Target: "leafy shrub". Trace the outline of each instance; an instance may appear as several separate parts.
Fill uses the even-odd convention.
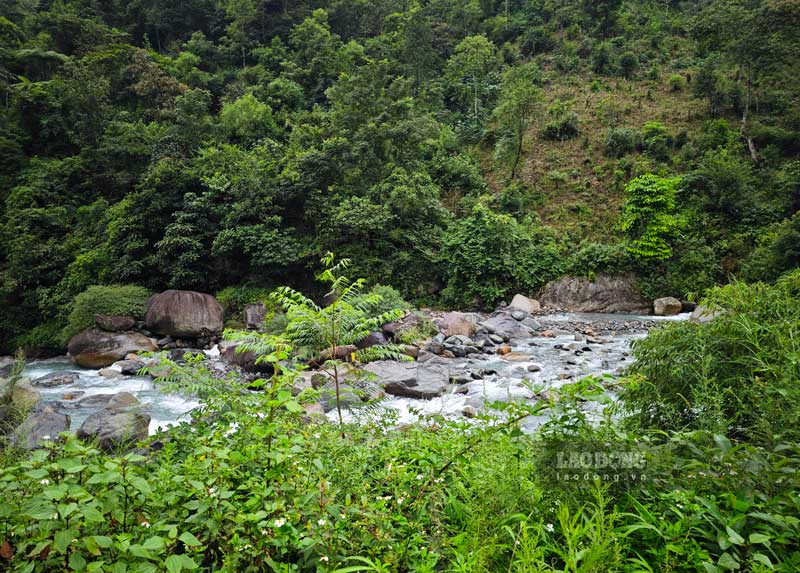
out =
[[[591,242],[583,245],[570,257],[566,273],[579,276],[594,273],[622,274],[632,270],[633,262],[624,242],[609,244]]]
[[[592,69],[595,73],[608,75],[612,73],[616,67],[614,50],[610,43],[606,42],[602,42],[596,46],[592,52],[592,59],[591,61]]]
[[[376,284],[364,295],[357,302],[363,301],[365,310],[368,314],[377,315],[392,311],[396,309],[405,311],[411,309],[411,305],[403,299],[401,293],[392,287],[387,285]]]
[[[668,84],[670,91],[676,92],[680,92],[685,90],[687,84],[686,79],[683,75],[675,74],[670,76],[668,80]]]
[[[51,321],[40,324],[26,332],[14,338],[13,346],[23,351],[26,357],[33,358],[52,356],[63,353],[64,347],[63,322],[57,321]]]
[[[639,60],[637,55],[630,51],[621,54],[619,63],[621,72],[625,78],[631,78],[634,74],[639,64]]]
[[[557,100],[548,110],[548,114],[551,120],[547,122],[543,130],[542,135],[545,139],[561,141],[575,137],[579,134],[577,114],[571,110],[569,104]]]
[[[274,310],[275,306],[269,297],[271,290],[266,288],[251,286],[230,286],[216,293],[215,297],[223,308],[226,317],[241,317],[244,307],[248,304],[262,303],[270,310]]]
[[[800,266],[800,211],[790,218],[775,224],[765,230],[758,240],[758,245],[742,264],[742,277],[748,280],[774,281],[782,274]]]
[[[641,144],[642,137],[640,131],[630,128],[610,128],[605,143],[605,153],[608,157],[619,158],[628,153],[635,151]]]
[[[96,314],[130,316],[137,319],[142,319],[146,310],[146,303],[151,293],[144,287],[132,285],[114,285],[110,286],[91,286],[75,297],[68,320],[68,324],[64,330],[64,337],[68,339],[81,331],[94,325],[94,318]]]
[[[536,234],[510,216],[495,213],[481,203],[473,209],[471,216],[452,224],[446,234],[440,260],[446,270],[446,287],[443,293],[444,299],[451,303],[487,307],[517,292],[532,292],[557,275],[561,266],[558,250],[552,238],[542,232]]]
[[[664,161],[668,159],[670,149],[673,143],[667,132],[667,128],[661,123],[656,121],[646,122],[643,127],[642,132],[643,149],[645,153],[654,159],[660,161]]]
[[[721,310],[719,316],[704,324],[678,322],[654,331],[634,345],[636,361],[630,372],[636,376],[625,387],[622,399],[638,424],[665,429],[693,428],[707,430],[759,443],[771,443],[778,435],[785,439],[797,439],[800,426],[800,410],[797,406],[800,395],[800,363],[796,359],[796,341],[800,331],[800,271],[794,271],[771,286],[760,283],[750,285],[738,282],[712,290],[702,304],[708,308]]]
[[[670,179],[649,174],[638,177],[630,182],[625,188],[626,200],[623,209],[621,227],[632,240],[627,249],[638,261],[666,260],[672,256],[672,248],[669,243],[679,228],[679,221],[674,215],[676,189],[679,179],[675,178]]]

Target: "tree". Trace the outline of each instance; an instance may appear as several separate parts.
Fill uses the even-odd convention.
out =
[[[534,63],[530,63],[509,68],[503,75],[501,92],[498,104],[494,111],[494,115],[499,124],[498,129],[500,137],[496,146],[496,156],[505,159],[513,158],[510,178],[514,179],[523,148],[524,136],[533,115],[537,109],[542,97],[542,91],[535,85],[538,80],[539,72],[538,68]]]
[[[640,261],[645,262],[665,260],[672,256],[671,240],[679,228],[679,220],[674,214],[676,189],[679,182],[678,178],[665,178],[650,173],[633,179],[625,188],[626,198],[621,221],[621,229],[626,232],[631,240],[628,250],[630,254]]]
[[[341,396],[341,386],[346,377],[352,383],[365,380],[365,373],[358,368],[359,364],[385,359],[410,360],[401,347],[393,344],[383,344],[356,350],[347,355],[347,350],[384,324],[400,318],[404,314],[402,310],[395,309],[372,316],[369,311],[379,305],[383,297],[377,294],[363,294],[366,279],[350,280],[341,273],[349,266],[350,261],[345,258],[336,263],[332,253],[327,253],[322,261],[326,269],[316,278],[330,286],[326,298],[332,302],[323,308],[304,295],[289,287],[281,287],[272,293],[272,298],[286,310],[289,323],[286,329],[286,337],[299,348],[301,359],[311,359],[321,361],[320,370],[326,373],[334,383],[336,406],[340,427],[343,428]]]
[[[494,44],[484,35],[468,36],[456,46],[454,55],[449,60],[447,66],[447,74],[450,84],[455,92],[456,99],[460,101],[463,110],[468,110],[475,128],[481,124],[483,113],[495,90],[500,63]]]

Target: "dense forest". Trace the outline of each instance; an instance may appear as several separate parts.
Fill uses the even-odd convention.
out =
[[[514,292],[533,292],[560,274],[637,273],[645,296],[686,296],[735,277],[771,281],[800,262],[800,73],[800,3],[793,0],[671,1],[432,0],[403,2],[347,0],[40,1],[6,0],[0,19],[0,165],[0,340],[6,353],[21,345],[31,353],[64,350],[63,328],[74,297],[91,285],[134,284],[152,289],[181,288],[216,293],[228,287],[307,286],[322,253],[329,251],[354,259],[356,275],[394,287],[419,304],[486,309]]]

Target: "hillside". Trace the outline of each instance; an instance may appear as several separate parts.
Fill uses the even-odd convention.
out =
[[[436,0],[397,6],[390,2],[324,1],[300,4],[250,0],[223,2],[196,0],[179,4],[65,1],[35,4],[11,0],[0,18],[0,88],[5,102],[0,126],[2,205],[0,209],[0,340],[3,352],[61,353],[74,298],[94,285],[134,285],[154,291],[176,288],[245,294],[287,283],[314,289],[313,270],[326,252],[353,259],[356,274],[394,287],[416,303],[444,307],[489,308],[516,292],[533,293],[561,274],[635,273],[644,296],[690,296],[736,276],[771,282],[798,264],[800,114],[797,93],[798,5],[790,0],[754,2],[621,2],[459,2]]]

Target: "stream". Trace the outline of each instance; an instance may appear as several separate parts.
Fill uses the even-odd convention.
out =
[[[422,417],[437,414],[445,416],[462,416],[466,409],[479,412],[485,402],[516,399],[537,400],[537,395],[591,375],[616,374],[631,363],[630,349],[632,341],[646,336],[647,328],[665,320],[686,320],[689,314],[665,317],[599,314],[561,313],[535,317],[554,333],[553,337],[538,336],[511,341],[512,351],[526,356],[511,362],[495,354],[472,355],[466,358],[436,358],[438,364],[446,363],[451,372],[464,373],[468,381],[453,385],[441,396],[427,400],[387,396],[381,405],[396,412],[398,424],[412,423]],[[98,371],[77,367],[65,357],[28,363],[23,374],[33,380],[54,372],[75,372],[79,377],[71,384],[51,388],[39,387],[44,401],[59,403],[58,409],[71,416],[71,430],[76,430],[87,416],[97,409],[76,407],[70,398],[128,391],[140,400],[143,411],[151,416],[150,433],[188,419],[187,413],[199,406],[199,402],[191,397],[165,393],[156,388],[150,378],[137,376],[109,377],[101,376]],[[574,334],[582,327],[606,326],[598,330],[594,342],[587,342],[581,334]],[[526,428],[533,429],[544,421],[545,417],[526,419]],[[607,328],[610,323],[623,325],[619,332]],[[333,419],[336,412],[329,412],[328,416]]]

